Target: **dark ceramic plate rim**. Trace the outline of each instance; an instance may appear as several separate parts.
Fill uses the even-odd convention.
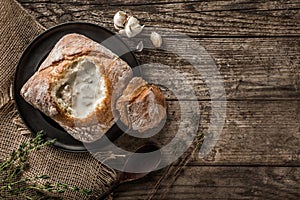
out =
[[[39,40],[46,35],[58,29],[63,28],[67,29],[75,25],[80,26],[89,26],[98,29],[107,33],[115,36],[115,33],[105,28],[95,24],[87,22],[70,22],[66,23],[63,23],[52,27],[46,30],[34,38],[30,43],[25,49],[20,57],[18,62],[16,66],[13,83],[13,93],[16,107],[20,116],[24,123],[31,132],[35,135],[38,130],[34,130],[27,120],[25,115],[23,113],[19,99],[21,98],[19,92],[21,91],[16,89],[18,82],[17,78],[19,69],[26,54],[38,43],[40,43]],[[67,135],[77,142],[77,146],[67,145],[61,142],[56,142],[53,146],[61,150],[69,152],[88,152],[84,144],[76,140],[65,131],[64,131]],[[134,65],[129,67],[135,67],[139,65],[139,63],[133,53],[130,49],[122,40],[122,39],[117,36],[118,41],[125,47],[130,51],[126,54],[130,54],[130,55],[135,63]],[[114,140],[124,133],[115,125],[120,123],[116,123],[110,130],[112,130],[119,133],[116,135],[111,136],[107,136],[110,140]],[[91,146],[95,146],[97,149],[101,144],[101,139],[92,144],[91,142]],[[89,36],[91,35],[83,34],[84,30],[77,30],[72,33],[80,33],[92,39],[94,38]],[[46,134],[46,140],[55,139]],[[45,54],[48,55],[51,50],[53,47]],[[32,107],[35,112],[37,110]],[[43,61],[45,58],[40,59]],[[62,35],[69,34],[66,33]],[[126,63],[128,61],[125,59]],[[41,128],[40,130],[42,130],[42,126]],[[55,43],[53,45],[55,45],[56,41]]]

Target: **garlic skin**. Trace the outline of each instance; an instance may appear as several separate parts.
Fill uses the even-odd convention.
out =
[[[129,38],[133,37],[137,35],[141,32],[144,27],[144,25],[142,26],[140,25],[138,20],[135,17],[131,16],[128,19],[127,23],[125,25],[125,31],[128,38]]]
[[[151,40],[154,47],[157,48],[161,47],[162,43],[162,39],[161,35],[156,32],[152,32],[150,36],[150,40]]]
[[[114,16],[113,20],[114,22],[114,27],[118,30],[124,28],[125,24],[126,24],[128,16],[125,12],[121,11],[118,11]]]
[[[121,35],[126,35],[125,29],[121,29],[117,32]]]
[[[144,46],[142,41],[140,41],[136,47],[136,51],[139,52],[141,52],[143,50]]]

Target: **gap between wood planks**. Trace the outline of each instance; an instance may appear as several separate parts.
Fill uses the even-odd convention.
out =
[[[300,194],[299,182],[300,168],[262,167],[240,167],[236,166],[231,168],[227,167],[205,167],[187,168],[170,189],[170,191],[166,197],[169,199],[237,199],[253,199],[253,197],[261,199],[298,199]],[[154,186],[150,184],[160,178],[162,172],[155,172],[151,177],[141,180],[136,183],[130,183],[120,187],[116,196],[116,199],[135,199],[132,197],[141,197],[140,199],[146,198],[148,193]],[[154,199],[167,199],[167,198],[160,198],[164,193],[164,187],[167,185],[164,183],[161,188],[158,189]]]

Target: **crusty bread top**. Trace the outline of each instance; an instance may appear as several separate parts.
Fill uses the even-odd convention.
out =
[[[59,40],[37,71],[25,84],[21,90],[21,94],[26,101],[59,123],[64,128],[75,138],[83,142],[92,142],[100,138],[114,123],[114,119],[112,111],[116,100],[132,77],[132,71],[128,64],[108,49],[103,46],[84,36],[79,34],[68,34]],[[65,78],[68,73],[72,73],[72,66],[85,59],[89,60],[97,67],[97,71],[103,80],[104,88],[104,98],[90,115],[83,118],[77,118],[66,111],[64,107],[58,102],[58,98],[54,95],[59,88],[61,80]]]
[[[39,71],[56,64],[58,62],[60,62],[64,60],[71,60],[76,56],[90,54],[95,51],[99,57],[103,57],[109,59],[110,63],[112,59],[116,59],[119,57],[113,53],[108,49],[92,40],[80,34],[73,33],[64,36],[58,41],[45,60],[41,65],[39,68]]]

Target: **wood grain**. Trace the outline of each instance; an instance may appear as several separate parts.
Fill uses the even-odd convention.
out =
[[[164,195],[164,184],[157,192],[153,199],[176,199],[180,200],[185,199],[265,199],[293,199],[298,200],[300,195],[300,188],[299,184],[300,180],[300,167],[273,167],[229,166],[219,166],[213,167],[201,166],[187,167],[182,174],[178,178],[170,190]],[[116,200],[145,199],[148,193],[153,187],[152,183],[157,181],[163,172],[155,172],[152,175],[138,181],[122,185],[117,191],[114,196]]]
[[[281,166],[300,166],[300,153],[299,149],[300,143],[300,101],[260,101],[231,101],[227,102],[226,117],[224,127],[213,150],[203,159],[198,158],[198,153],[193,162],[188,165],[258,165]],[[212,120],[211,108],[211,104],[216,102],[199,102],[200,114],[200,120],[190,117],[196,114],[194,109],[189,107],[190,101],[182,101],[180,106],[178,101],[168,101],[168,118],[162,130],[152,137],[149,141],[157,143],[161,147],[169,143],[176,134],[189,135],[194,133],[194,127],[198,128],[197,135],[205,133],[208,139],[209,132],[208,129]],[[148,140],[127,136],[123,136],[119,139],[122,144],[122,148],[132,151],[148,141]],[[184,127],[183,132],[178,133],[180,123]],[[126,141],[125,146],[122,141]],[[183,136],[182,141],[186,138]]]
[[[292,165],[300,166],[299,158],[300,154],[299,150],[300,142],[300,101],[227,101],[226,121],[224,128],[214,149],[206,159],[202,160],[197,159],[193,164],[207,165],[211,164],[224,165]],[[208,117],[210,110],[208,105],[201,107],[201,127],[200,131],[206,132],[209,121]]]
[[[78,20],[95,22],[105,27],[113,28],[112,20],[114,13],[120,10],[124,10],[135,15],[148,26],[156,26],[173,29],[196,37],[209,36],[286,36],[300,36],[299,20],[300,14],[300,3],[291,0],[287,1],[274,0],[265,2],[257,1],[234,0],[226,1],[215,0],[211,1],[180,1],[176,0],[168,1],[165,0],[161,1],[119,1],[99,1],[95,0],[91,1],[82,1],[78,0],[72,1],[55,1],[47,0],[37,1],[19,0],[25,8],[30,11],[43,26],[48,27],[64,22]]]
[[[300,95],[300,39],[296,40],[292,38],[247,38],[241,39],[235,38],[217,39],[194,39],[195,43],[205,48],[208,54],[214,62],[224,81],[224,86],[226,93],[227,100],[260,99],[299,99]],[[176,71],[184,75],[181,79],[171,75],[167,78],[176,83],[180,83],[182,88],[188,88],[192,84],[196,96],[201,100],[210,100],[209,88],[205,82],[207,78],[201,78],[201,73],[195,69],[195,66],[190,65],[187,61],[171,53],[164,52],[159,50],[145,50],[141,53],[137,53],[138,58],[142,64],[153,63],[160,63],[169,66]],[[152,66],[144,70],[149,79],[155,82],[162,82],[162,76],[164,76],[160,70],[153,70]],[[179,39],[171,38],[164,38],[168,45],[184,52],[186,47],[184,45],[180,46]],[[213,74],[212,65],[204,65],[200,67],[201,69],[209,74]],[[168,98],[173,99],[177,99],[172,94],[168,94]],[[189,54],[190,57],[198,55]]]

